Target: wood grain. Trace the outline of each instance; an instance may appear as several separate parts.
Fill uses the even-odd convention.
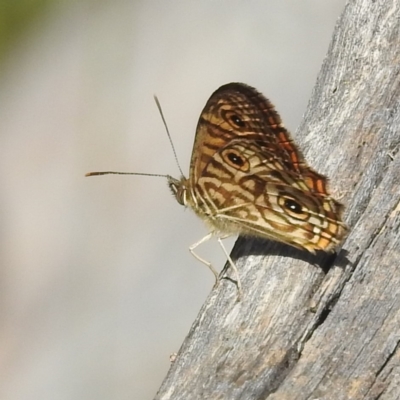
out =
[[[244,297],[241,303],[236,302],[236,286],[227,279],[212,291],[194,323],[155,399],[272,399],[276,400],[297,399],[367,399],[394,400],[400,398],[400,58],[400,4],[399,0],[375,1],[353,0],[348,2],[336,26],[328,53],[321,70],[304,119],[295,136],[311,165],[331,178],[331,188],[346,206],[345,220],[352,230],[338,255],[319,254],[314,256],[277,243],[239,238],[232,254],[241,275]]]

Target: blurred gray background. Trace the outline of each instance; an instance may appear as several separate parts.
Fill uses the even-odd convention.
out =
[[[177,351],[213,284],[213,275],[189,254],[188,247],[207,233],[203,223],[175,202],[162,178],[112,176],[84,178],[86,172],[107,169],[179,175],[153,95],[157,94],[162,104],[183,170],[187,173],[198,115],[211,93],[221,85],[233,81],[245,82],[257,88],[273,101],[289,129],[294,132],[304,112],[338,17],[344,6],[345,0],[196,1],[3,1],[0,34],[0,210],[1,214],[0,347],[0,396],[1,400],[152,399],[168,369],[170,354]],[[212,242],[199,248],[199,253],[220,268],[225,260],[217,242]]]

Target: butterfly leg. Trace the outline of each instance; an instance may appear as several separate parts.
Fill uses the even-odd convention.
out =
[[[225,247],[222,241],[224,239],[230,236],[225,236],[223,237],[218,237],[218,241],[225,255],[226,256],[230,266],[233,270],[236,276],[236,281],[238,292],[238,302],[239,300],[240,302],[243,297],[242,285],[241,284],[239,273],[236,266]]]
[[[202,258],[197,254],[194,251],[198,246],[209,240],[213,235],[212,231],[209,234],[204,237],[199,241],[189,247],[189,250],[192,255],[199,261],[204,264],[211,270],[214,275],[216,280],[216,285],[219,281],[219,277],[218,273],[214,268],[211,263],[207,261]]]

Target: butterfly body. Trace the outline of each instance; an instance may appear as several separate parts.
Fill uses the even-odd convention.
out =
[[[176,179],[168,176],[168,183],[178,202],[190,208],[202,219],[206,222],[212,232],[220,237],[238,234],[271,239],[286,243],[295,247],[313,252],[317,250],[332,251],[339,245],[347,229],[341,220],[342,206],[330,196],[327,190],[327,179],[310,168],[293,142],[288,132],[283,126],[280,118],[270,102],[253,88],[241,83],[232,83],[223,86],[213,93],[202,112],[197,127],[191,162],[189,178]]]

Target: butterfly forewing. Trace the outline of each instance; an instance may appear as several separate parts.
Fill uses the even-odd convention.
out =
[[[239,83],[232,83],[223,86],[213,93],[202,112],[198,123],[191,161],[189,179],[180,181],[184,187],[185,201],[198,215],[209,223],[213,229],[223,234],[244,234],[274,239],[309,251],[322,250],[328,251],[334,249],[341,241],[346,231],[345,225],[341,221],[342,206],[328,195],[326,178],[310,168],[283,125],[279,116],[270,102],[253,88]]]
[[[275,153],[277,157],[295,171],[300,171],[302,166],[306,166],[301,152],[297,149],[283,125],[280,117],[270,102],[253,88],[243,84],[233,83],[222,86],[213,93],[202,112],[198,123],[192,156],[190,171],[190,180],[195,181],[200,175],[205,166],[213,155],[233,139],[239,138],[245,141],[258,141]]]

